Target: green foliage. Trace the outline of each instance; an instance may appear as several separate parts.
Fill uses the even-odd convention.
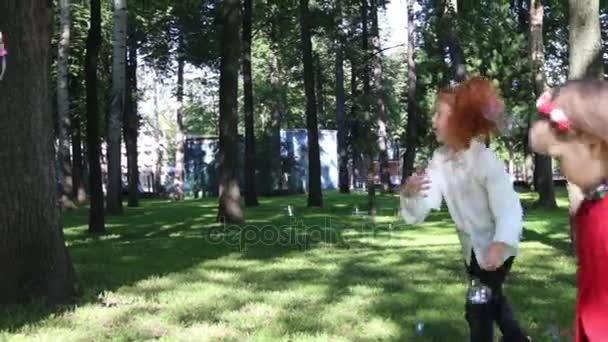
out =
[[[439,17],[437,12],[438,10],[433,4],[434,1],[420,1],[422,9],[416,15],[417,22],[416,33],[416,53],[417,97],[416,101],[419,118],[418,137],[418,144],[421,149],[418,157],[424,160],[429,157],[435,147],[437,146],[434,135],[431,130],[431,119],[434,109],[437,92],[442,88],[448,85],[451,78],[451,71],[449,67],[445,62],[447,55],[444,51],[440,43],[440,34],[442,34]]]
[[[384,74],[384,90],[385,88],[384,98],[388,120],[388,126],[390,129],[390,139],[398,139],[405,134],[406,122],[406,113],[405,115],[406,103],[404,100],[406,97],[405,93],[407,88],[407,57],[405,49],[395,49],[394,52],[383,60]]]
[[[461,19],[459,32],[467,60],[467,67],[469,74],[473,75],[477,74],[491,79],[497,87],[501,90],[508,116],[512,120],[513,128],[510,136],[502,140],[510,140],[511,146],[526,139],[527,122],[534,109],[535,97],[531,61],[526,32],[521,32],[517,17],[510,14],[510,4],[491,1],[482,1],[480,7],[467,12]],[[495,20],[495,18],[502,18],[502,20]],[[519,148],[524,147],[519,144]]]
[[[569,17],[568,1],[554,0],[547,0],[544,8],[545,12],[543,25],[546,66],[546,75],[549,86],[554,86],[562,84],[567,79],[568,71],[568,64],[569,28],[568,29]]]
[[[218,73],[219,59],[215,17],[216,2],[193,0],[176,1],[158,0],[137,0],[129,3],[129,26],[139,45],[139,54],[147,67],[152,67],[162,78],[175,80],[177,55],[183,56],[188,65],[204,70],[204,77],[187,82],[184,115],[186,130],[193,134],[215,134],[217,130]],[[520,27],[516,2],[479,1],[463,2],[457,17],[457,30],[464,53],[468,72],[485,76],[495,81],[503,95],[514,125],[511,136],[493,142],[499,151],[522,151],[528,117],[534,112],[532,77],[527,38],[528,27]],[[253,6],[253,33],[252,56],[255,129],[259,141],[267,136],[272,112],[278,102],[282,104],[283,114],[281,127],[285,129],[306,127],[306,121],[298,5],[296,1],[268,0],[255,0]],[[419,0],[416,13],[417,93],[416,104],[421,119],[417,128],[422,159],[437,145],[429,126],[437,91],[450,83],[451,75],[449,56],[439,42],[445,28],[439,19],[439,0]],[[368,100],[362,97],[361,70],[370,63],[372,52],[361,52],[361,0],[341,0],[346,40],[344,59],[344,87],[346,91],[346,114],[349,124],[358,123],[359,134],[350,140],[359,140],[360,146],[370,146],[368,133],[374,131],[373,111],[364,109]],[[324,114],[319,116],[319,128],[335,128],[335,63],[337,31],[335,0],[314,0],[310,3],[313,31],[313,49],[322,71]],[[404,139],[405,125],[407,119],[407,52],[400,49],[383,54],[384,94],[390,138]],[[561,83],[567,74],[568,6],[566,1],[546,0],[545,4],[545,35],[547,78],[550,85]],[[89,17],[87,1],[72,1],[72,39],[70,59],[70,94],[72,111],[84,117],[84,56]],[[105,122],[111,85],[112,8],[110,2],[104,2],[102,9],[102,46],[98,71],[101,120]],[[280,83],[276,89],[271,86],[271,62],[274,57],[278,60]],[[357,94],[352,94],[350,83],[354,76],[358,77]],[[608,16],[603,8],[602,25],[607,26]],[[239,131],[244,132],[241,119]]]
[[[260,134],[269,128],[273,109],[278,101],[283,103],[284,114],[282,127],[286,129],[305,127],[303,78],[302,73],[301,61],[294,58],[291,51],[299,51],[299,40],[279,40],[278,36],[280,28],[271,28],[259,32],[253,43],[252,52],[252,67],[254,87],[254,112],[256,116],[256,128]],[[271,85],[271,58],[278,58],[278,71],[280,83],[279,91],[275,91]],[[282,23],[271,18],[270,26],[275,25],[280,26]],[[276,32],[266,32],[272,30]]]
[[[157,70],[169,73],[176,68],[175,63],[178,54],[182,54],[187,62],[196,66],[219,66],[219,48],[217,41],[216,25],[214,20],[215,10],[213,3],[209,1],[187,0],[173,2],[159,1],[145,1],[146,5],[138,9],[136,20],[144,34],[142,44],[142,54],[148,63],[154,66]],[[180,39],[184,41],[180,47]]]
[[[69,81],[68,85],[70,100],[70,111],[81,118],[81,132],[85,133],[86,115],[85,75],[84,71],[86,47],[90,17],[89,1],[71,1],[71,29],[68,73]],[[101,5],[102,25],[102,44],[100,49],[97,73],[98,81],[100,123],[105,123],[107,114],[109,110],[109,98],[111,90],[112,28],[112,8],[108,5]],[[55,85],[58,38],[59,40],[59,26],[60,22],[59,7],[55,5],[55,33],[52,38],[52,71],[53,83]],[[100,124],[100,136],[105,139],[106,124]],[[56,106],[56,102],[52,100],[53,106]]]
[[[185,131],[189,134],[218,136],[219,112],[217,109],[217,96],[214,91],[219,87],[218,83],[219,81],[217,75],[210,76],[206,75],[207,77],[198,78],[187,82],[185,92],[186,94],[184,103],[183,116]]]
[[[458,12],[457,29],[459,41],[464,52],[467,72],[470,76],[478,75],[488,78],[499,88],[504,99],[510,123],[507,135],[493,141],[493,145],[506,160],[508,150],[522,153],[524,146],[523,142],[527,139],[527,124],[530,117],[534,112],[534,89],[530,55],[528,45],[528,27],[521,27],[516,13],[508,2],[479,1],[474,4],[470,2],[464,11]],[[418,31],[419,47],[417,59],[418,95],[419,108],[427,129],[437,90],[448,85],[451,78],[451,71],[448,67],[450,62],[448,54],[440,44],[440,37],[446,28],[439,20],[437,1],[419,1],[422,9],[418,16]],[[557,75],[563,72],[559,67],[563,61],[563,44],[556,43],[551,45],[555,54],[547,57],[549,73]],[[563,18],[563,8],[557,7],[547,11],[549,17]],[[426,135],[421,142],[422,146],[433,147],[432,136]],[[558,27],[558,20],[551,18],[549,27]],[[420,128],[421,133],[429,130]],[[563,30],[557,32],[563,35]]]

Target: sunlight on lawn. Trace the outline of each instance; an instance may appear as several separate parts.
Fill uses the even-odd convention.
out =
[[[465,277],[460,248],[453,226],[445,212],[433,213],[426,224],[416,227],[403,225],[394,213],[399,198],[382,195],[378,204],[387,214],[373,222],[352,215],[353,206],[365,207],[365,196],[327,193],[324,210],[306,209],[304,196],[262,199],[263,206],[246,211],[247,221],[268,227],[256,231],[261,235],[275,227],[289,227],[293,224],[283,211],[287,203],[293,204],[300,225],[295,229],[298,239],[272,242],[255,235],[237,243],[212,240],[206,235],[214,217],[213,199],[172,203],[145,201],[143,206],[122,217],[110,219],[109,235],[99,238],[89,238],[84,227],[87,218],[83,210],[66,214],[66,238],[85,293],[75,307],[62,313],[48,314],[38,306],[11,308],[11,318],[2,317],[0,340],[59,340],[66,341],[159,339],[166,341],[240,341],[244,340],[323,341],[379,340],[388,341],[465,341],[468,329],[463,317]],[[551,325],[569,326],[574,316],[575,286],[575,266],[569,250],[564,199],[560,198],[562,209],[550,212],[530,211],[527,216],[521,255],[516,262],[507,289],[519,318],[532,336],[542,338]],[[415,325],[424,322],[423,336],[416,336]],[[232,237],[241,238],[244,231],[232,227]],[[524,205],[533,200],[529,194],[522,194]]]

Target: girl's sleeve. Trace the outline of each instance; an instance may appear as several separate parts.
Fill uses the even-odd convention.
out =
[[[415,196],[406,196],[403,194],[400,195],[400,213],[404,220],[408,224],[413,224],[422,223],[428,215],[431,209],[439,209],[442,202],[442,197],[443,177],[441,171],[440,159],[436,151],[426,171],[428,178],[430,181],[429,190]]]
[[[489,204],[495,223],[495,231],[494,242],[501,242],[506,244],[513,248],[517,248],[523,227],[523,212],[518,194],[514,189],[504,165],[491,150],[485,150],[482,154],[483,160],[479,161],[478,165],[483,165],[484,181],[488,196]]]

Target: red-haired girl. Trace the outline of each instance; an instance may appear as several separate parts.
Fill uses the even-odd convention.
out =
[[[430,210],[440,208],[443,199],[446,203],[450,215],[455,222],[468,274],[487,289],[488,299],[481,301],[466,300],[465,316],[469,325],[471,341],[482,342],[493,341],[493,322],[497,323],[502,333],[504,341],[529,341],[514,316],[511,307],[502,291],[502,285],[517,254],[523,225],[521,204],[502,162],[483,142],[484,138],[497,131],[502,121],[503,103],[489,81],[479,78],[472,78],[454,87],[440,90],[432,122],[437,139],[443,146],[435,151],[427,169],[410,176],[401,187],[401,214],[408,225],[423,222]]]

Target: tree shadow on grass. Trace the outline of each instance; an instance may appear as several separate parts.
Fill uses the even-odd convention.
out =
[[[221,240],[212,242],[209,238],[209,228],[219,226],[212,220],[215,216],[214,200],[204,200],[173,203],[163,201],[143,201],[143,208],[128,209],[123,217],[109,217],[107,221],[107,234],[102,236],[90,236],[85,228],[88,216],[86,207],[66,214],[66,241],[77,275],[80,287],[84,289],[83,296],[76,301],[79,306],[97,302],[99,292],[113,291],[151,277],[183,272],[203,262],[222,258],[232,254],[240,254],[247,258],[270,260],[290,253],[315,248],[320,244],[332,244],[340,239],[340,232],[327,229],[331,234],[321,235],[319,239],[308,237],[298,240],[302,242],[284,244],[277,240],[262,244],[252,243],[243,248],[243,244],[233,245]],[[1,308],[0,330],[14,331],[66,309],[50,310],[41,303],[28,303]],[[285,215],[276,215],[282,210],[284,198],[263,199],[267,207],[259,209],[247,209],[246,215],[257,218],[273,229],[282,229],[286,220]],[[306,228],[308,211],[303,208],[301,217]],[[304,202],[305,196],[292,196],[293,202]],[[254,242],[264,239],[259,235],[253,238]],[[240,232],[245,233],[246,227],[241,225]],[[251,242],[242,236],[240,241]]]
[[[246,226],[220,229],[213,221],[215,210],[211,201],[205,200],[180,203],[151,203],[120,218],[111,218],[107,237],[91,238],[79,228],[72,234],[67,234],[72,257],[85,294],[77,304],[98,303],[98,293],[115,291],[152,298],[187,283],[198,282],[234,291],[248,285],[253,294],[233,299],[230,291],[218,300],[227,302],[209,309],[208,302],[201,301],[176,313],[176,324],[187,325],[202,321],[217,322],[226,312],[238,310],[253,302],[264,301],[272,304],[271,297],[290,290],[304,295],[285,304],[275,317],[279,332],[285,334],[300,332],[315,336],[319,332],[359,339],[370,323],[393,329],[386,335],[364,335],[371,339],[394,340],[444,341],[447,335],[459,340],[466,335],[466,323],[461,315],[464,304],[464,272],[458,243],[425,244],[416,240],[417,233],[408,233],[407,228],[390,230],[384,224],[356,229],[359,219],[352,216],[353,203],[364,202],[364,196],[329,194],[325,199],[326,209],[309,209],[305,207],[305,196],[263,198],[264,207],[247,209],[245,215],[257,224],[253,236],[245,237]],[[534,266],[534,276],[544,275],[540,281],[516,267],[509,288],[516,307],[544,312],[555,311],[555,302],[571,302],[571,292],[563,289],[571,286],[572,275],[541,263]],[[0,322],[0,329],[15,329],[38,322],[49,316],[50,312],[30,307],[16,307],[2,312],[2,317],[14,316],[9,320]],[[525,233],[525,241],[537,241],[562,251],[563,246],[550,235],[562,219],[544,218],[543,213],[532,211],[528,219],[545,223],[542,227]],[[265,239],[264,234],[280,231],[291,222],[283,210],[288,203],[294,206],[297,218],[305,224],[295,230],[300,240],[279,241],[275,238]],[[431,223],[421,229],[431,234],[454,229],[448,214],[444,211],[432,213],[429,219]],[[274,265],[290,258],[305,259],[305,264],[278,268]],[[379,203],[388,208],[398,205],[398,197],[380,196]],[[136,286],[140,281],[172,275],[171,281],[161,281],[143,286]],[[78,213],[70,219],[75,227],[86,224],[86,215]],[[308,298],[300,289],[309,287],[323,289],[316,297]],[[425,331],[421,338],[415,335],[414,327],[419,320],[425,323]],[[223,238],[218,241],[208,239],[211,228]],[[334,322],[324,322],[323,317],[330,318],[334,313],[338,315]],[[332,217],[332,226],[324,226],[324,217]],[[561,313],[558,319],[566,322],[570,313]],[[396,222],[397,218],[390,216],[383,222]],[[226,238],[237,236],[238,244]],[[553,288],[546,289],[546,283],[553,284]],[[541,327],[531,331],[538,335]],[[533,320],[542,321],[541,317],[533,316]],[[205,262],[203,269],[196,267]]]

